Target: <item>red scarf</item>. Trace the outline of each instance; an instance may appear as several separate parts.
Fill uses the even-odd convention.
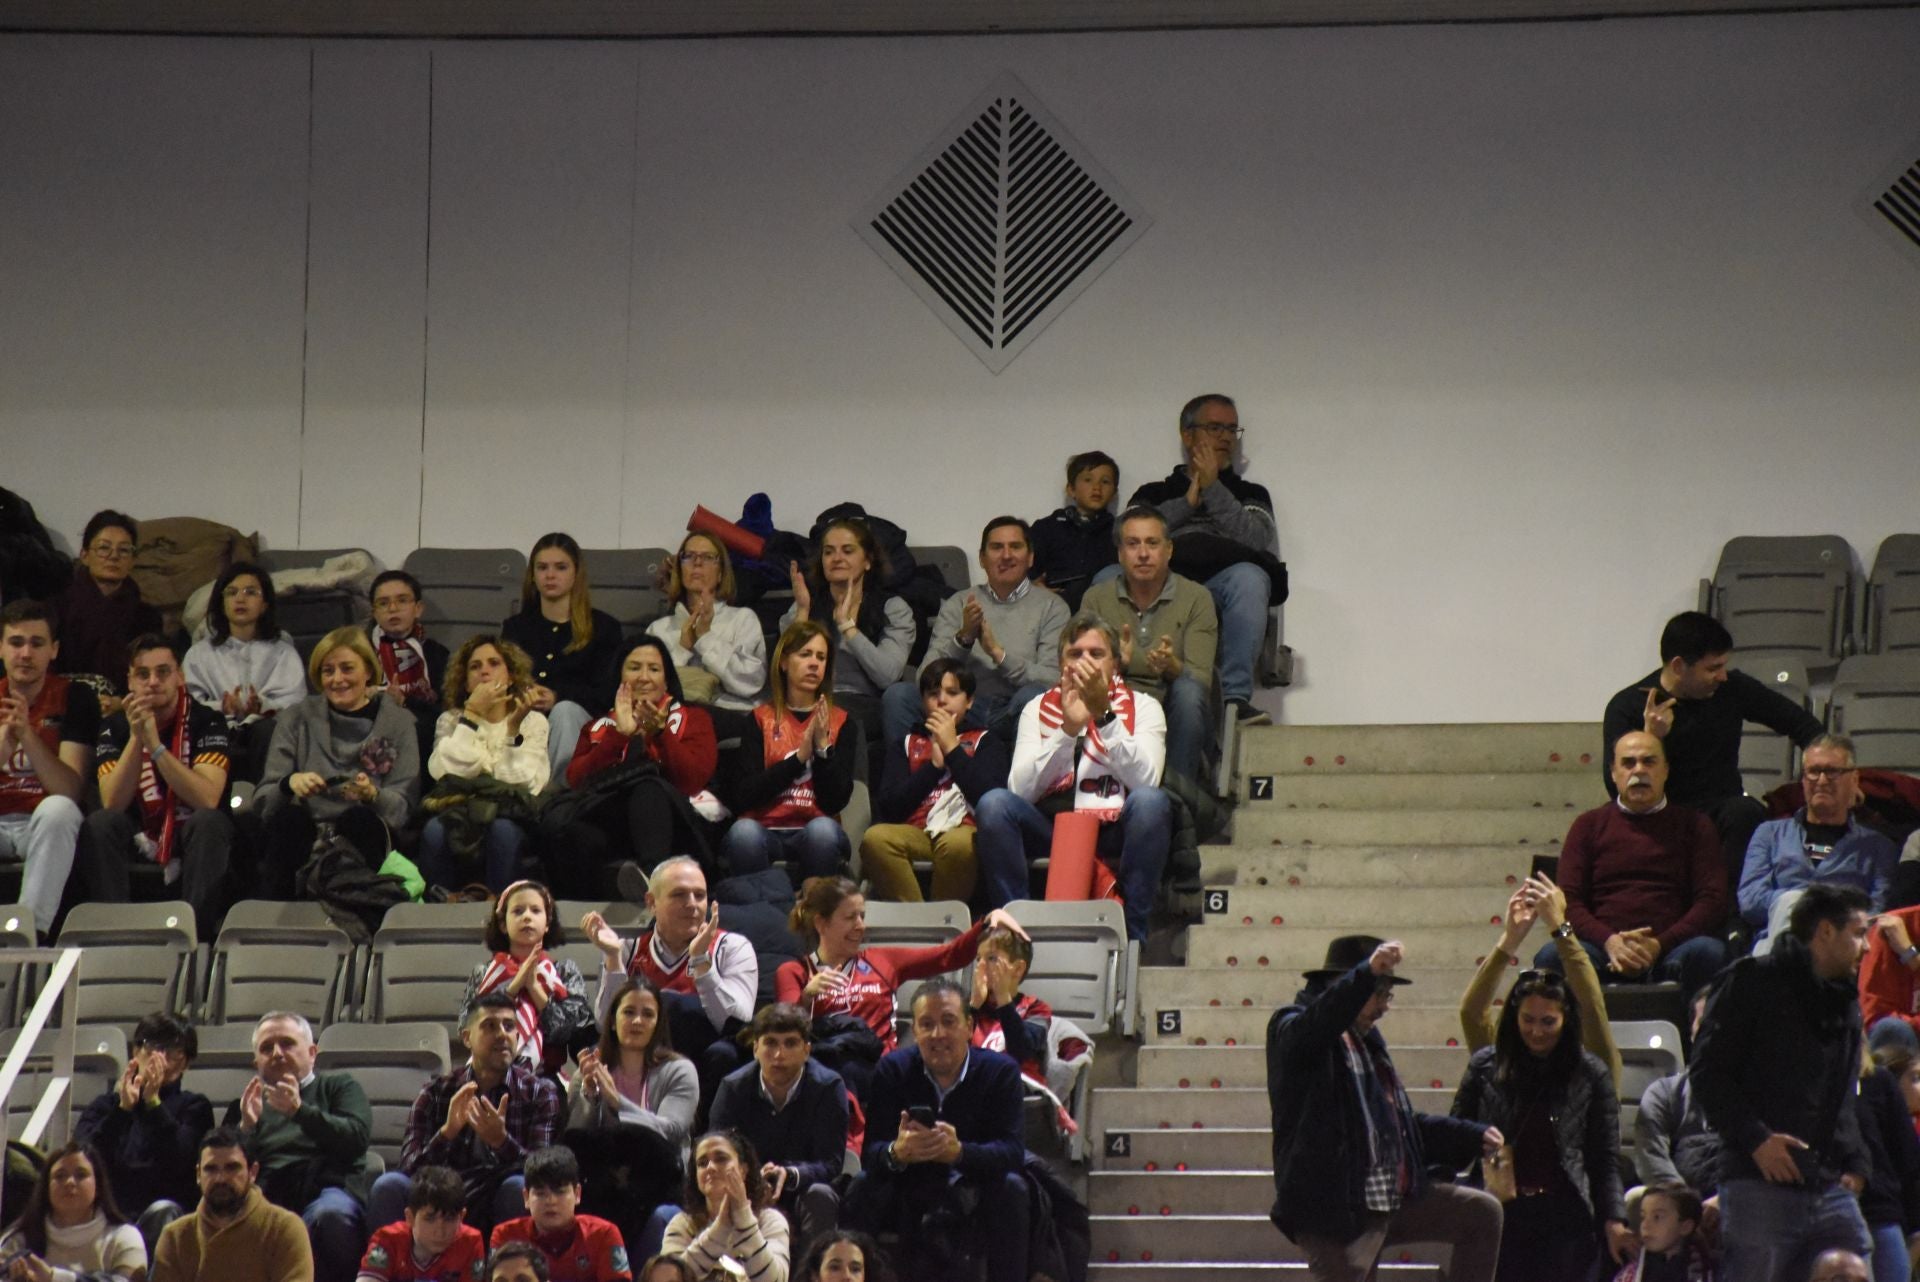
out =
[[[423,625],[417,622],[405,637],[392,638],[376,625],[374,629],[377,637],[379,658],[389,689],[399,692],[404,702],[432,701],[435,697],[423,648],[419,643],[425,634]]]
[[[527,959],[528,963],[518,961],[508,952],[495,953],[482,975],[477,992],[481,995],[510,986],[525,964],[536,964],[540,981],[544,981],[550,1001],[564,1000],[569,994],[561,983],[556,964],[544,950]],[[544,1037],[541,1029],[540,1012],[526,988],[514,996],[516,1019],[522,1039],[521,1056],[537,1066],[544,1062]]]
[[[175,800],[172,786],[164,782],[156,767],[151,753],[143,749],[141,771],[138,788],[143,815],[143,828],[150,833],[158,819],[160,830],[157,838],[156,861],[163,867],[171,860],[179,807]],[[176,704],[169,750],[182,765],[192,768],[188,756],[188,696],[183,686]]]
[[[1118,820],[1124,798],[1124,788],[1117,797],[1107,787],[1088,788],[1082,784],[1109,782],[1112,774],[1110,757],[1097,725],[1089,722],[1075,748],[1073,772],[1046,781],[1044,795],[1071,789],[1076,810],[1095,814],[1103,823]],[[1110,679],[1109,707],[1130,735],[1135,729],[1136,705],[1132,691],[1118,675]],[[1065,724],[1060,689],[1056,686],[1041,697],[1038,718],[1043,730],[1058,730]]]

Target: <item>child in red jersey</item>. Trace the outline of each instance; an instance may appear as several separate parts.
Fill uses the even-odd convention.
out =
[[[1033,954],[1032,941],[1003,926],[982,933],[977,952],[971,1000],[974,1022],[971,1044],[1006,1054],[1020,1065],[1023,1075],[1043,1085],[1052,1010],[1044,1000],[1019,991],[1028,972]]]
[[[460,1176],[445,1166],[427,1165],[414,1172],[403,1220],[375,1230],[359,1268],[357,1282],[481,1282],[485,1275],[486,1249],[479,1231],[464,1223],[466,1192]]]
[[[582,1178],[578,1162],[570,1149],[555,1145],[531,1153],[524,1163],[525,1201],[530,1214],[495,1226],[490,1244],[496,1251],[508,1242],[531,1242],[545,1258],[551,1282],[632,1282],[625,1243],[618,1228],[601,1217],[575,1213],[581,1194]]]

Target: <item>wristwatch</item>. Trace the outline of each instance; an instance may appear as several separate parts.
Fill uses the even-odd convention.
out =
[[[1564,922],[1550,933],[1554,939],[1571,939],[1575,933],[1570,922]]]
[[[1910,968],[1914,965],[1916,959],[1920,959],[1920,944],[1910,944],[1900,955],[1900,960],[1903,966]]]

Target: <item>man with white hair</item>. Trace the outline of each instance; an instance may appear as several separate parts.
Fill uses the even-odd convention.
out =
[[[367,1157],[372,1123],[371,1105],[358,1081],[349,1073],[317,1073],[315,1066],[319,1052],[309,1022],[296,1012],[270,1012],[259,1019],[253,1037],[256,1074],[226,1113],[224,1125],[238,1128],[259,1171],[258,1184],[269,1202],[301,1215],[313,1244],[315,1282],[353,1282],[366,1236],[364,1204],[368,1191]]]

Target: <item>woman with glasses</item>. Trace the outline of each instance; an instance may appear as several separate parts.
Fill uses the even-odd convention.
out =
[[[1634,1247],[1634,1237],[1628,1227],[1619,1164],[1619,1115],[1616,1089],[1605,1062],[1581,1048],[1582,1013],[1564,977],[1555,971],[1529,970],[1518,976],[1502,1011],[1493,1044],[1473,1053],[1452,1104],[1452,1116],[1497,1127],[1507,1142],[1481,1165],[1486,1184],[1506,1199],[1497,1278],[1502,1282],[1589,1282],[1603,1247],[1616,1268]]]
[[[672,613],[651,623],[646,631],[664,643],[676,669],[686,701],[749,712],[761,698],[767,679],[766,649],[760,622],[752,611],[732,604],[736,589],[733,568],[724,548],[708,534],[688,533],[666,570],[665,592],[673,606]]]
[[[132,575],[137,547],[137,525],[130,516],[104,509],[87,522],[73,579],[49,603],[57,614],[59,650],[53,669],[60,674],[90,677],[103,696],[103,711],[118,711],[118,696],[125,691],[128,671],[127,648],[136,636],[164,631],[160,611],[144,602]]]
[[[206,618],[208,635],[192,645],[183,659],[183,671],[190,697],[227,718],[234,780],[253,782],[260,778],[276,712],[300,701],[306,695],[306,674],[298,653],[276,624],[274,591],[270,575],[255,564],[236,561],[213,582]]]

